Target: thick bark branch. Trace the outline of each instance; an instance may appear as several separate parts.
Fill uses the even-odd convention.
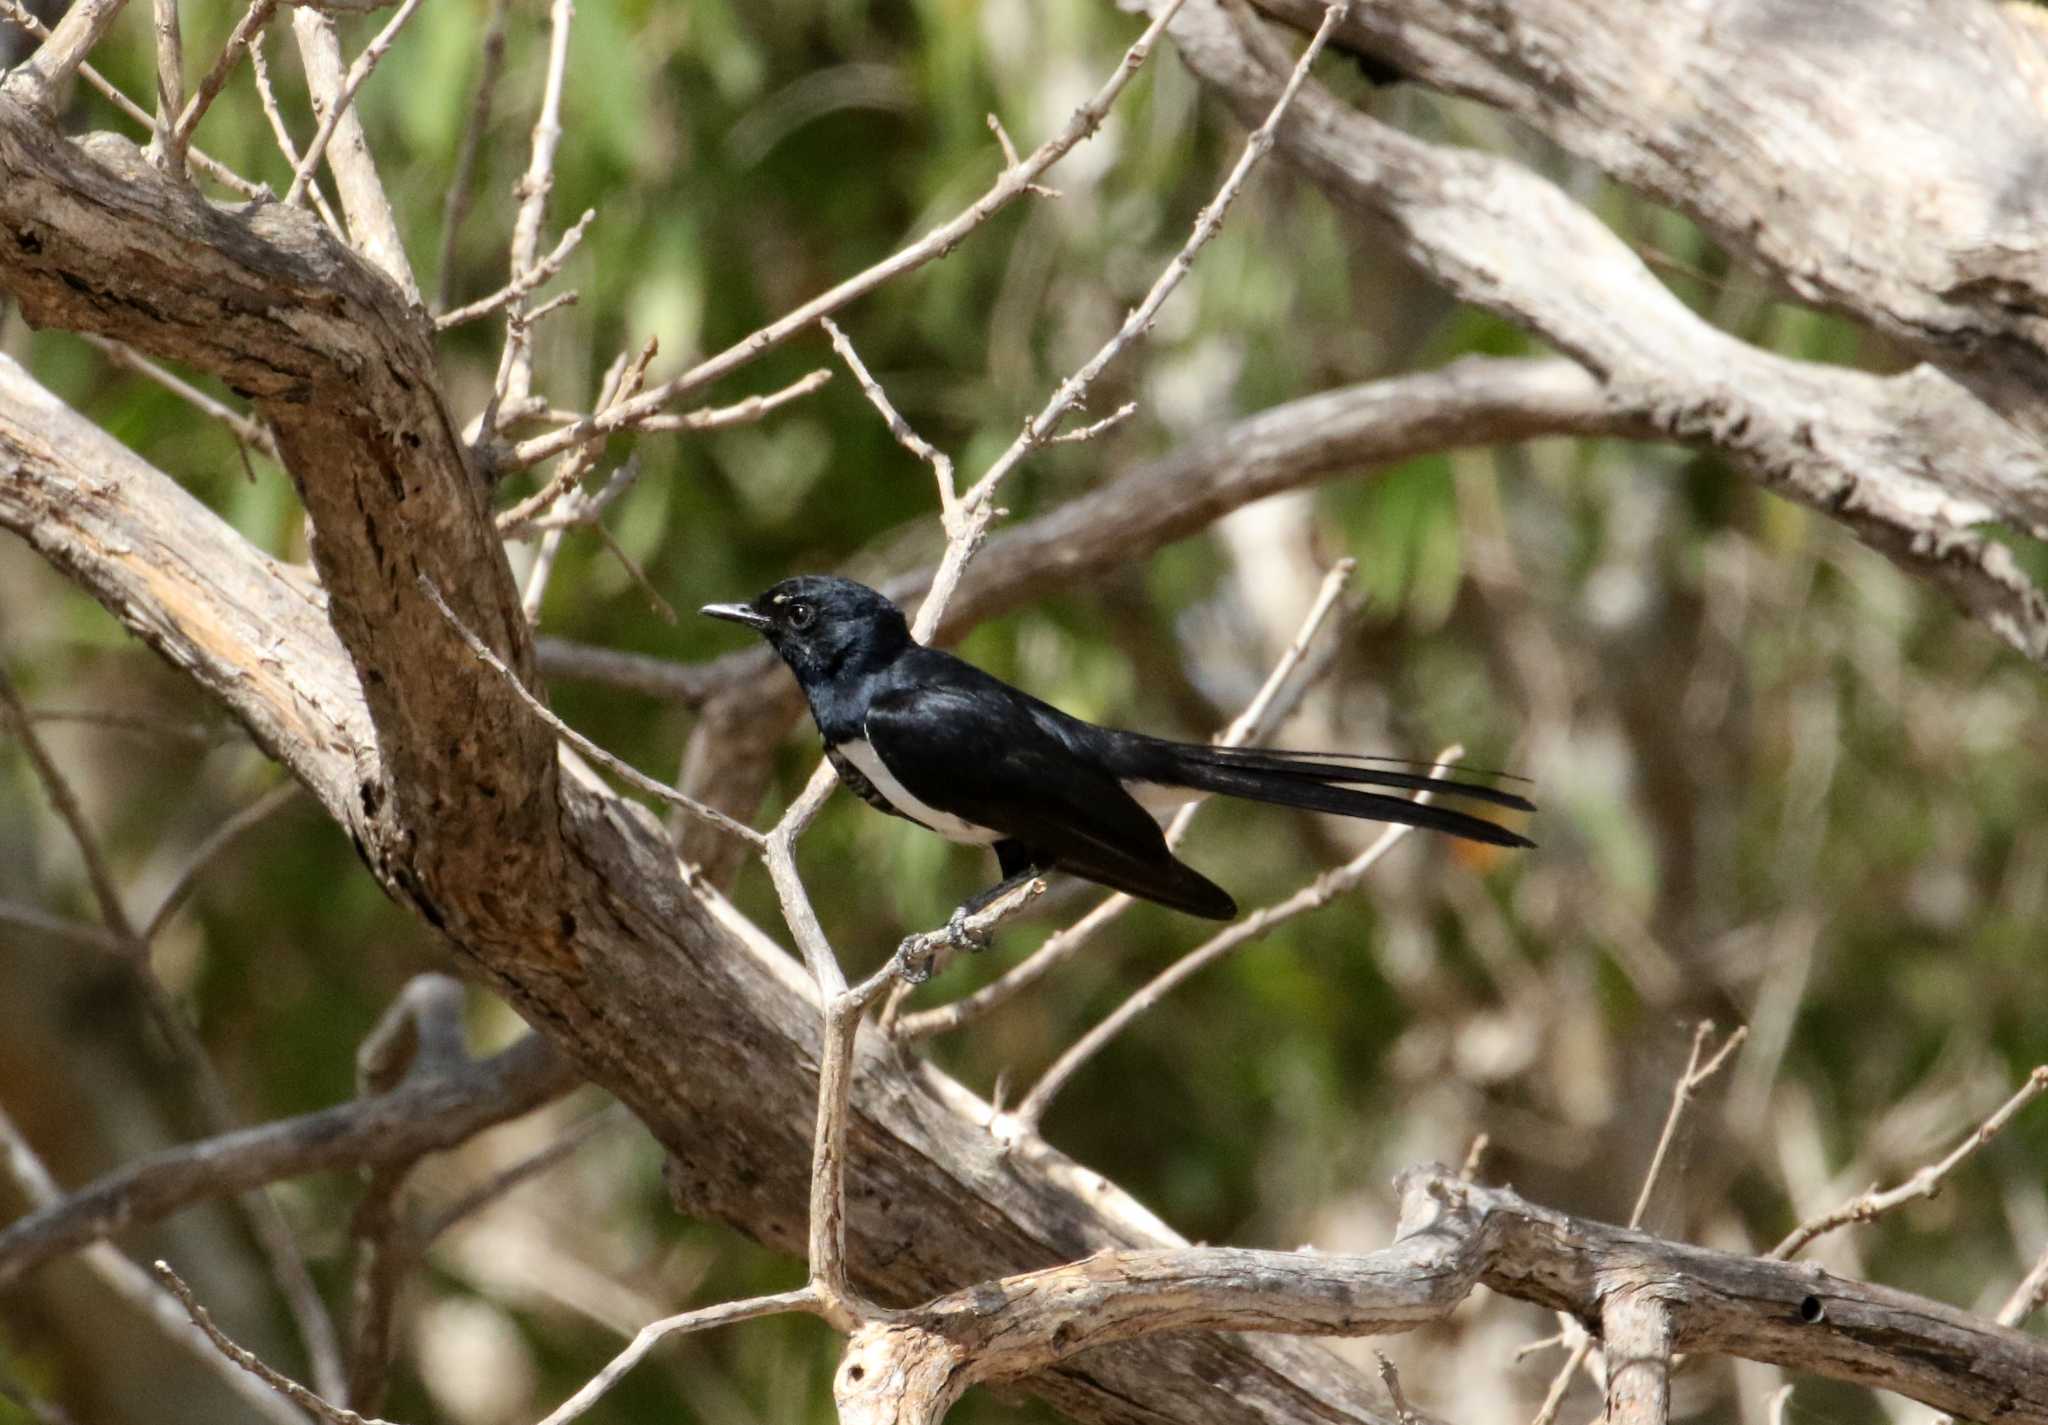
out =
[[[0,1230],[0,1290],[44,1261],[85,1244],[163,1218],[192,1203],[234,1194],[294,1175],[402,1161],[459,1144],[488,1127],[527,1112],[573,1088],[580,1081],[547,1040],[535,1034],[487,1060],[420,1076],[385,1094],[147,1155]]]
[[[1994,518],[2048,530],[2048,454],[1937,370],[1927,366],[1890,378],[1792,360],[1748,346],[1701,321],[1652,277],[1625,243],[1559,189],[1513,162],[1483,153],[1434,146],[1380,123],[1311,85],[1302,92],[1280,136],[1281,151],[1335,200],[1393,228],[1413,258],[1454,295],[1528,326],[1600,374],[1611,397],[1667,438],[1718,448],[1766,488],[1839,520],[1905,570],[1938,584],[2028,659],[2048,667],[2048,602],[2001,547],[1973,527]],[[1263,115],[1287,69],[1271,40],[1212,0],[1189,0],[1171,30],[1190,67],[1248,123]]]
[[[1645,7],[1630,0],[1521,0],[1506,11],[1494,0],[1358,0],[1339,39],[1392,60],[1407,74],[1519,115],[1631,186],[1689,214],[1730,251],[1803,298],[1844,312],[1945,365],[2035,435],[2048,435],[2048,152],[2048,42],[2012,8],[1979,0],[1935,0],[1902,6],[1878,0],[1742,0],[1705,7]],[[1320,0],[1256,0],[1306,31],[1321,20]]]
[[[2048,1425],[2048,1345],[2020,1332],[1934,1301],[1793,1264],[1694,1247],[1534,1206],[1509,1189],[1478,1187],[1433,1164],[1401,1176],[1402,1213],[1393,1246],[1364,1256],[1209,1248],[1101,1254],[1060,1267],[970,1287],[857,1333],[839,1369],[836,1388],[847,1423],[933,1421],[971,1384],[1006,1379],[1103,1344],[1149,1333],[1206,1330],[1374,1335],[1404,1331],[1446,1317],[1482,1282],[1497,1292],[1604,1324],[1613,1418],[1639,1423],[1666,1418],[1670,1355],[1675,1349],[1737,1356],[1894,1392],[1970,1419]]]

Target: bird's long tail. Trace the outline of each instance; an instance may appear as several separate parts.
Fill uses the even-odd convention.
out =
[[[1499,788],[1424,774],[1364,766],[1329,755],[1155,741],[1147,750],[1158,756],[1159,766],[1138,774],[1150,780],[1297,808],[1420,827],[1479,842],[1515,848],[1534,847],[1527,837],[1479,816],[1429,802],[1358,789],[1359,784],[1478,800],[1516,811],[1533,813],[1536,807],[1525,797]]]

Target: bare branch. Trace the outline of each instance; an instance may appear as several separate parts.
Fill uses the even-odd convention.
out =
[[[756,847],[767,844],[764,835],[646,776],[570,728],[527,690],[500,658],[457,618],[435,585],[424,574],[420,576],[420,587],[468,646],[472,654],[498,674],[533,715],[551,729],[555,735],[641,791],[704,820]]]
[[[264,28],[274,12],[277,0],[252,0],[198,88],[179,115],[168,146],[181,162],[199,122],[221,91],[242,54],[251,48],[252,37]]]
[[[860,1329],[850,1344],[834,1384],[843,1423],[936,1421],[966,1387],[1041,1369],[1069,1354],[1138,1335],[1195,1330],[1275,1331],[1360,1336],[1401,1332],[1448,1316],[1477,1285],[1583,1318],[1603,1317],[1628,1364],[1612,1380],[1614,1419],[1660,1421],[1672,1351],[1735,1355],[1890,1391],[1971,1418],[2048,1423],[2048,1344],[1935,1301],[1793,1265],[1684,1245],[1536,1207],[1509,1190],[1468,1185],[1437,1164],[1402,1174],[1400,1219],[1393,1246],[1363,1256],[1202,1247],[1140,1252],[1105,1251],[1065,1266],[983,1282]],[[1896,1351],[1903,1335],[1919,1349]]]
[[[1036,179],[1100,126],[1103,117],[1145,61],[1170,18],[1186,0],[1163,0],[1161,11],[1126,52],[1114,73],[1071,117],[1062,131],[1038,147],[1022,164],[1006,168],[987,192],[966,210],[897,253],[837,285],[728,348],[622,406],[516,445],[508,461],[515,467],[535,463],[596,435],[626,428],[746,364],[830,314],[901,275],[947,254],[963,239],[1008,204],[1032,189]]]
[[[10,1284],[44,1261],[138,1225],[156,1222],[192,1204],[238,1194],[288,1177],[410,1158],[455,1146],[494,1124],[516,1117],[568,1092],[580,1082],[570,1065],[546,1040],[531,1035],[490,1058],[425,1078],[413,1077],[387,1093],[161,1151],[136,1160],[66,1196],[50,1195],[35,1211],[0,1230],[0,1288]]]
[[[324,139],[317,138],[295,171],[292,200],[303,193],[318,162],[320,148],[325,150],[354,246],[397,285],[411,304],[421,300],[397,223],[361,125],[349,101],[367,73],[371,52],[395,36],[396,16],[351,68],[344,70],[337,28],[329,17],[302,6],[293,12],[293,26],[316,112],[321,114]],[[420,0],[409,0],[400,13],[409,14]]]
[[[1409,254],[1452,294],[1517,321],[1602,374],[1613,396],[1666,437],[1719,448],[1764,487],[1837,520],[1902,568],[1945,589],[1995,634],[2038,664],[2048,665],[2048,599],[1979,527],[1995,515],[2041,525],[2043,451],[1940,371],[1923,366],[1891,379],[1787,358],[1749,346],[1695,316],[1604,223],[1559,189],[1509,159],[1431,144],[1388,126],[1309,83],[1297,99],[1301,120],[1276,136],[1282,152],[1336,201],[1393,227]],[[1174,24],[1175,42],[1197,76],[1228,99],[1241,118],[1264,112],[1281,79],[1272,39],[1214,0],[1189,0]],[[1890,386],[1890,401],[1877,402],[1872,382]]]
[[[43,37],[43,43],[28,59],[11,69],[0,82],[6,91],[20,101],[47,111],[55,105],[59,91],[72,73],[80,69],[88,55],[120,13],[124,0],[75,0],[53,29],[36,24],[31,31]]]
[[[95,1244],[83,1254],[84,1264],[98,1284],[171,1342],[203,1364],[270,1425],[304,1425],[302,1417],[225,1362],[194,1331],[169,1295],[138,1266],[107,1243]],[[10,1180],[33,1209],[45,1208],[57,1202],[60,1190],[52,1176],[7,1113],[0,1107],[0,1174]]]
[[[820,1308],[815,1292],[808,1286],[799,1290],[726,1303],[687,1312],[651,1323],[639,1330],[631,1344],[570,1398],[542,1421],[540,1425],[564,1425],[582,1415],[658,1343],[669,1336],[787,1312],[818,1313]]]
[[[214,1324],[208,1312],[199,1304],[188,1286],[166,1262],[159,1260],[154,1265],[155,1274],[186,1308],[191,1320],[225,1358],[288,1400],[329,1425],[389,1425],[383,1422],[334,1405],[317,1394],[270,1367],[254,1354],[231,1340]]]
[[[1148,331],[1161,306],[1191,269],[1196,255],[1215,235],[1255,165],[1273,145],[1276,130],[1306,78],[1309,68],[1348,9],[1350,0],[1334,0],[1258,129],[1254,130],[1231,173],[1198,218],[1187,241],[1117,331],[1088,362],[1062,382],[1050,398],[960,500],[956,518],[948,521],[949,545],[911,628],[920,641],[931,638],[994,513],[993,494],[1010,471],[1030,452],[1053,435],[1066,415],[1084,400],[1097,377],[1133,341]],[[1161,18],[1171,18],[1175,4],[1162,5]]]
[[[131,119],[147,130],[153,127],[153,116],[132,100],[89,64],[79,63],[78,74]],[[188,152],[192,163],[216,181],[247,198],[263,197],[268,191],[264,186],[243,178],[216,160],[196,149]],[[47,39],[54,32],[17,0],[0,0],[0,8],[10,20],[37,36]],[[74,5],[69,13],[78,13],[82,7]],[[21,68],[9,72],[20,73]]]
[[[2048,1090],[2048,1065],[2037,1066],[2021,1086],[1941,1161],[1924,1166],[1898,1186],[1884,1191],[1874,1188],[1829,1212],[1803,1223],[1771,1250],[1770,1259],[1789,1259],[1818,1237],[1845,1225],[1870,1221],[1909,1202],[1934,1197],[1949,1175],[1998,1135],[2024,1107]]]
[[[443,211],[442,234],[437,268],[435,309],[446,312],[451,298],[455,267],[455,251],[461,228],[473,202],[477,160],[489,124],[497,86],[503,70],[509,0],[493,0],[480,49],[480,64],[476,85]]]
[[[288,206],[301,202],[312,175],[326,155],[329,145],[343,121],[348,118],[356,94],[383,57],[418,7],[420,0],[405,0],[394,15],[352,63],[335,91],[317,96],[323,111],[321,123],[294,172],[293,180],[282,200]]]

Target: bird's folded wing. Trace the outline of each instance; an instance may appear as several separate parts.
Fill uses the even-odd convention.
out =
[[[864,724],[868,741],[885,766],[910,793],[928,805],[1021,842],[1063,867],[1141,895],[1154,895],[1182,879],[1157,824],[1113,776],[1064,743],[1034,715],[1025,699],[991,696],[986,689],[922,685],[884,693],[872,700]]]

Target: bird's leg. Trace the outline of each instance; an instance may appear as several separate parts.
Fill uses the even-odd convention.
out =
[[[899,946],[895,960],[896,975],[909,984],[918,984],[930,977],[939,951],[950,949],[977,952],[990,946],[993,925],[1015,913],[1046,889],[1040,872],[1032,866],[1009,875],[995,886],[964,903],[954,911],[943,928],[906,937]]]
[[[963,940],[962,948],[980,949],[986,948],[988,932],[965,927],[969,919],[1031,880],[1039,878],[1045,873],[1035,866],[1027,866],[964,902],[954,911],[949,921],[949,929],[976,943],[968,944]]]

